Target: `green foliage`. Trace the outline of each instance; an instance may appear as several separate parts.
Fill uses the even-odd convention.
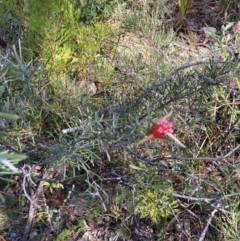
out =
[[[59,233],[56,239],[56,241],[61,241],[65,240],[66,237],[72,233],[72,230],[66,229],[67,230],[63,230],[60,234]]]
[[[0,169],[0,175],[2,175],[18,173],[21,172],[13,165],[16,164],[22,160],[26,158],[26,156],[22,154],[10,153],[7,152],[9,151],[3,151],[1,152],[0,153],[0,164],[1,162]]]
[[[42,67],[48,71],[48,78],[55,93],[60,93],[63,91],[61,82],[64,77],[66,81],[71,81],[70,75],[74,73],[80,81],[90,77],[91,79],[96,80],[104,84],[110,83],[111,76],[114,70],[112,66],[101,53],[104,47],[104,38],[109,38],[112,34],[111,28],[105,24],[97,23],[94,25],[82,25],[78,22],[81,11],[81,7],[76,8],[70,1],[65,0],[41,1],[34,0],[27,2],[22,2],[16,6],[12,2],[2,1],[11,11],[23,28],[23,39],[22,43],[23,53],[23,59],[29,59],[36,55]],[[69,76],[66,80],[66,75]]]
[[[217,224],[218,228],[220,229],[223,234],[225,238],[225,240],[234,241],[236,241],[240,239],[239,229],[240,227],[240,214],[239,209],[240,201],[238,196],[235,200],[230,199],[225,200],[225,206],[228,207],[228,212],[224,212],[218,219]]]
[[[65,238],[69,235],[74,234],[76,230],[79,232],[87,231],[86,230],[86,226],[84,224],[84,218],[89,217],[94,217],[89,214],[90,215],[85,217],[85,216],[80,218],[76,220],[77,222],[78,223],[74,225],[69,222],[68,227],[68,228],[64,230],[59,233],[56,239],[56,241],[62,241],[66,240]],[[70,220],[66,220],[68,221]]]
[[[114,10],[115,5],[118,3],[118,0],[90,0],[88,1],[80,0],[79,3],[81,7],[82,11],[80,15],[80,21],[87,23],[96,22],[107,18]]]
[[[65,28],[57,26],[53,26],[51,33],[46,34],[46,37],[43,43],[45,47],[41,52],[41,56],[39,58],[49,72],[51,81],[56,93],[59,88],[59,82],[62,76],[73,73],[77,73],[80,81],[84,80],[90,76],[91,79],[96,80],[95,79],[104,84],[108,84],[113,73],[113,67],[100,53],[104,43],[103,40],[106,36],[110,36],[111,33],[106,25],[98,23],[93,26],[80,26],[77,28],[72,25],[72,29],[70,26]]]
[[[117,204],[126,201],[129,213],[137,213],[141,218],[145,218],[150,219],[152,223],[156,224],[161,223],[165,223],[166,219],[178,211],[178,201],[172,197],[173,190],[171,184],[160,178],[156,174],[154,168],[139,167],[144,171],[136,171],[132,178],[134,181],[134,196],[131,191],[125,188],[122,189],[122,195],[116,195],[113,199]],[[136,170],[136,166],[134,169]]]
[[[216,41],[217,45],[216,49],[217,51],[219,47],[220,49],[219,54],[221,55],[223,54],[225,58],[227,58],[229,54],[225,48],[225,46],[229,44],[229,43],[232,39],[232,37],[229,32],[229,31],[235,23],[233,22],[229,22],[225,27],[224,24],[221,28],[221,30],[220,34],[217,34],[213,32],[210,28],[206,28],[208,29],[208,34]]]
[[[14,153],[10,153],[7,151],[1,151],[0,154],[0,179],[8,180],[7,179],[2,177],[5,175],[14,174],[15,174],[22,172],[18,170],[15,166],[16,164],[25,159],[26,159],[26,155]],[[17,115],[5,113],[0,113],[0,117],[12,120],[16,120],[18,117]],[[5,200],[5,199],[1,192],[0,194],[0,198],[3,203]]]
[[[171,184],[160,178],[156,174],[154,168],[148,168],[144,172],[140,172],[135,175],[136,180],[140,185],[135,194],[136,200],[135,199],[136,207],[136,212],[143,218],[148,218],[155,224],[163,222],[164,223],[168,217],[178,211],[178,201],[173,198],[172,195],[173,190]]]
[[[184,25],[181,27],[185,27],[185,23],[186,19],[185,19],[186,17],[186,13],[190,6],[192,2],[192,0],[180,0],[178,1],[178,5],[180,16],[180,20],[182,25]]]
[[[4,118],[13,120],[17,120],[19,117],[18,116],[14,114],[4,113],[0,112],[0,118]]]
[[[171,191],[168,190],[170,189],[160,190],[156,190],[144,189],[141,194],[137,195],[137,201],[136,210],[139,215],[144,218],[148,218],[155,224],[159,223],[163,220],[166,220],[170,215],[174,215],[178,210],[178,201],[173,199],[171,195]]]
[[[0,152],[0,178],[2,175],[11,174],[15,174],[20,172],[14,165],[26,158],[26,156],[22,154],[12,153],[7,152],[9,151],[4,151]],[[0,113],[0,117],[8,119],[12,119],[15,120],[19,117],[17,115],[5,113]],[[1,194],[0,194],[1,196],[3,195]]]
[[[49,190],[50,193],[53,193],[54,189],[64,189],[64,187],[62,183],[58,183],[44,182],[43,186],[44,188]]]

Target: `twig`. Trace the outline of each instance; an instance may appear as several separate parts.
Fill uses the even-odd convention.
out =
[[[185,199],[193,201],[197,201],[209,203],[217,200],[222,199],[222,196],[218,196],[213,198],[207,198],[193,197],[179,194],[175,193],[173,193],[172,196],[178,198]]]
[[[240,148],[240,143],[239,145],[235,147],[235,148],[230,151],[225,155],[222,157],[223,160],[228,157],[232,154],[237,150]]]
[[[207,204],[211,206],[215,209],[224,213],[230,213],[230,212],[225,210],[221,208],[216,208],[218,207],[214,205],[213,202],[218,201],[220,201],[226,198],[234,197],[239,196],[240,196],[240,193],[236,193],[225,195],[219,195],[213,198],[207,198],[195,197],[183,195],[175,193],[172,193],[172,196],[176,198],[185,199],[189,201],[205,202]]]
[[[30,186],[28,187],[31,188],[31,186],[36,186],[36,184],[32,181],[31,174],[32,168],[28,165],[24,165],[24,167],[22,169],[24,177],[23,176],[23,181],[22,185],[23,191],[26,197],[30,202],[32,205],[38,207],[37,205],[32,198],[31,198],[26,190],[26,186]]]
[[[124,148],[131,154],[144,162],[151,165],[155,165],[154,164],[151,160],[149,160],[146,158],[142,156],[138,153],[134,151],[126,146]]]
[[[171,159],[176,160],[174,159],[181,160],[192,160],[209,161],[214,162],[222,160],[224,160],[230,167],[235,169],[236,167],[227,162],[225,159],[231,155],[236,151],[239,149],[240,149],[240,144],[238,145],[234,148],[224,155],[220,157],[166,157],[166,159]],[[155,162],[159,160],[159,159],[162,160],[162,157],[158,158],[157,158],[150,160],[153,162]]]
[[[219,202],[216,207],[211,213],[210,217],[208,218],[207,223],[203,231],[202,232],[200,237],[198,241],[203,241],[205,237],[210,224],[211,224],[211,222],[213,218],[217,212],[221,205],[220,204]]]
[[[2,235],[0,235],[1,241],[6,241]]]
[[[149,159],[142,156],[137,152],[134,151],[130,148],[126,146],[123,147],[129,152],[129,153],[133,155],[137,158],[151,165],[155,165],[153,163],[157,161],[164,160],[184,160],[209,161],[214,162],[223,160],[232,168],[236,168],[225,160],[228,157],[240,148],[240,144],[234,148],[224,155],[220,157],[158,157],[153,159]]]
[[[32,224],[34,217],[34,215],[36,208],[41,207],[37,205],[38,200],[43,190],[43,187],[44,181],[42,181],[41,180],[35,193],[35,194],[33,193],[30,199],[30,206],[29,210],[27,223],[25,229],[23,237],[21,240],[24,241],[28,239],[31,229]],[[47,172],[45,172],[43,176],[43,180],[48,176]],[[27,166],[28,170],[29,168],[29,174],[31,174],[30,171],[31,170],[33,169],[29,166]],[[32,178],[31,180],[31,176],[29,179],[31,183],[33,183]],[[26,167],[25,165],[24,169],[26,169]]]

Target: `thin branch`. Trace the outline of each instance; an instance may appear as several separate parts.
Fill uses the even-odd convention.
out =
[[[23,241],[28,240],[29,234],[30,234],[33,221],[34,217],[35,210],[39,207],[37,204],[39,198],[41,193],[42,193],[43,189],[43,187],[44,181],[40,181],[40,182],[37,189],[35,193],[33,193],[30,199],[31,200],[30,205],[28,216],[28,218],[24,233],[23,238],[21,240]],[[48,176],[47,172],[45,172],[43,176],[43,180],[44,179]],[[31,168],[28,166],[27,166],[29,170],[29,174],[31,174],[30,172]],[[30,182],[32,182],[33,183],[31,178],[29,178]],[[26,170],[26,165],[25,168]]]
[[[24,177],[23,176],[23,181],[22,186],[24,194],[31,204],[32,205],[35,207],[38,207],[36,203],[34,201],[32,197],[30,197],[26,189],[26,185],[27,187],[28,185],[29,189],[32,189],[32,186],[36,186],[36,185],[32,180],[31,176],[32,172],[31,174],[32,168],[30,166],[26,165],[24,165],[24,167],[22,169]]]
[[[183,195],[175,193],[173,193],[172,196],[178,198],[185,199],[193,201],[204,202],[209,203],[223,198],[222,197],[221,195],[213,198],[205,198],[195,197]]]
[[[219,202],[216,207],[211,213],[210,217],[208,218],[207,223],[203,231],[202,232],[200,237],[198,241],[203,241],[205,237],[210,224],[211,224],[211,222],[213,218],[217,212],[221,205],[220,204]]]
[[[158,157],[153,159],[149,159],[140,155],[140,154],[134,151],[126,146],[124,147],[129,153],[133,155],[137,158],[148,164],[153,165],[155,164],[153,163],[161,160],[188,160],[205,161],[209,161],[214,162],[217,166],[217,163],[215,162],[223,160],[226,162],[227,162],[228,166],[235,169],[235,166],[232,165],[225,160],[228,157],[240,148],[240,144],[233,149],[224,155],[220,157],[178,157]]]
[[[220,159],[224,159],[228,157],[232,154],[237,150],[240,148],[240,144],[237,146],[226,154],[227,155],[225,155]]]
[[[149,160],[138,153],[134,151],[126,146],[124,148],[132,155],[136,157],[146,163],[150,165],[154,165],[154,163],[150,160]]]
[[[209,161],[215,162],[217,161],[224,160],[231,168],[235,168],[236,167],[232,165],[225,160],[225,159],[231,155],[236,151],[239,149],[240,149],[240,144],[238,145],[234,148],[224,155],[220,157],[166,157],[166,159],[181,160],[192,160]],[[159,158],[155,158],[151,160],[151,162],[155,162],[159,160]],[[160,160],[162,160],[162,157],[160,157]]]

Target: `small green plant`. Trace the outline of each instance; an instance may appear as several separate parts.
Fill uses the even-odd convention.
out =
[[[118,3],[118,0],[91,0],[89,1],[79,1],[80,6],[82,10],[80,16],[80,21],[84,22],[85,23],[94,23],[101,20],[106,19],[114,10],[115,5]]]
[[[178,210],[178,201],[173,199],[171,195],[171,191],[169,191],[169,187],[164,186],[164,190],[158,189],[160,190],[152,190],[148,188],[144,189],[141,194],[137,194],[136,197],[137,202],[136,209],[137,213],[143,218],[148,218],[155,224],[165,222],[166,219],[170,216],[175,214]]]
[[[186,23],[185,25],[186,18],[185,20],[186,16],[186,13],[189,7],[191,6],[192,0],[178,0],[178,6],[180,17],[180,23],[182,27],[185,27]]]
[[[225,46],[229,44],[233,37],[233,35],[229,33],[229,31],[235,23],[233,22],[229,22],[228,24],[224,25],[221,27],[221,31],[219,35],[213,32],[210,27],[207,27],[207,33],[215,40],[218,45],[217,49],[218,48],[220,48],[220,54],[224,54],[224,57],[227,58],[229,54]]]
[[[218,227],[224,235],[224,240],[227,240],[236,241],[240,239],[239,229],[240,227],[240,217],[239,206],[240,204],[239,197],[236,198],[239,200],[227,200],[225,201],[226,203],[225,207],[227,208],[228,212],[224,212],[218,219],[217,225]]]
[[[45,181],[43,185],[44,188],[48,190],[50,190],[48,191],[52,194],[55,188],[56,189],[64,189],[64,187],[62,183],[57,183],[51,182],[53,183]]]
[[[135,209],[135,212],[142,218],[150,219],[152,223],[157,224],[159,223],[164,224],[166,220],[169,216],[174,215],[178,210],[178,201],[172,196],[173,190],[171,184],[163,180],[156,175],[154,168],[147,168],[143,166],[138,167],[130,164],[130,168],[135,171],[134,178],[133,179],[136,184],[134,188],[135,190],[133,195],[128,189],[124,188],[122,190],[122,195],[118,195],[113,198],[116,203],[120,203],[126,201],[128,208],[129,214],[133,213]]]

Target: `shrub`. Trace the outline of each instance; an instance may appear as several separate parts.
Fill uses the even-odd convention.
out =
[[[40,62],[40,66],[47,71],[47,77],[56,93],[62,92],[60,83],[64,77],[65,82],[72,80],[69,76],[74,73],[77,78],[81,80],[91,77],[104,84],[108,83],[113,72],[113,67],[101,53],[104,43],[104,38],[108,38],[112,33],[111,28],[105,24],[97,23],[94,25],[84,25],[80,24],[79,20],[82,9],[81,7],[77,8],[71,1],[63,0],[54,0],[50,2],[45,0],[40,2],[36,0],[25,2],[16,3],[17,2],[13,0],[9,1],[3,1],[4,6],[11,11],[12,15],[20,25],[22,30],[22,37],[23,59],[35,58]],[[68,77],[65,79],[66,73]]]

